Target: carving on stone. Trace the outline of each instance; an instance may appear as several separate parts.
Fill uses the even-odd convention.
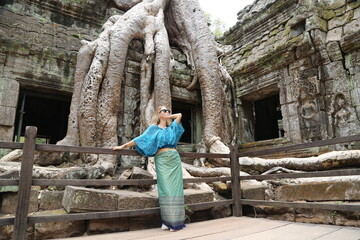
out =
[[[347,135],[349,126],[348,121],[350,117],[350,111],[348,107],[348,103],[343,93],[339,93],[335,95],[334,96],[331,103],[331,108],[330,112],[332,119],[333,123],[332,128],[333,126],[333,137],[339,137]]]
[[[300,108],[299,112],[302,119],[303,125],[303,131],[305,140],[312,140],[317,137],[319,137],[320,130],[319,127],[319,114],[318,105],[316,100],[316,96],[312,94],[309,92],[309,88],[305,86],[304,86],[299,89],[299,104]]]

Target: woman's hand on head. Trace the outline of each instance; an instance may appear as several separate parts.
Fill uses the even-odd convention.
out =
[[[171,114],[166,117],[169,119],[176,119],[177,122],[180,123],[182,116],[182,114],[180,113],[174,113],[176,114]]]

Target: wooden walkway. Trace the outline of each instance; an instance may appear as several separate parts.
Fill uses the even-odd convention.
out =
[[[229,217],[226,218],[188,224],[186,228],[177,232],[171,232],[159,229],[161,228],[134,231],[106,234],[72,238],[66,238],[73,240],[119,240],[117,239],[126,240],[177,240],[184,239],[207,240],[360,240],[360,228],[329,225],[299,223],[271,220],[260,218],[238,217]]]

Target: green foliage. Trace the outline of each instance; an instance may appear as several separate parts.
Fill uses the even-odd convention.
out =
[[[9,153],[11,150],[7,149],[0,149],[0,158],[1,158]]]
[[[38,138],[40,137],[36,138],[36,144],[46,144],[48,143],[48,139],[46,138]],[[19,140],[20,143],[24,143],[25,139],[24,135],[23,137],[22,135],[20,138],[20,142]]]
[[[80,33],[75,33],[71,35],[75,37],[76,37],[80,39],[82,39],[82,37]]]
[[[227,29],[226,24],[221,20],[219,18],[215,19],[212,18],[211,14],[207,13],[204,13],[206,20],[207,18],[208,25],[213,34],[214,34],[216,38],[218,37],[222,37],[224,33]]]
[[[184,205],[185,213],[185,220],[188,224],[189,223],[191,222],[190,217],[193,213],[193,211],[186,205]]]

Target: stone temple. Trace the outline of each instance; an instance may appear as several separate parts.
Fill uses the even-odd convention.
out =
[[[358,1],[333,0],[321,1],[281,0],[259,0],[238,13],[238,22],[219,41],[225,45],[230,45],[233,49],[221,60],[235,82],[235,96],[232,100],[236,105],[237,118],[235,118],[238,144],[246,146],[247,143],[271,145],[298,143],[351,135],[359,133],[360,99],[359,53],[360,43],[360,10]],[[19,141],[23,135],[25,126],[34,125],[39,129],[38,135],[47,143],[55,143],[65,136],[70,105],[77,52],[80,48],[82,39],[91,40],[95,39],[101,31],[101,25],[112,15],[122,13],[108,1],[62,1],[58,0],[38,1],[7,1],[2,2],[1,10],[0,41],[0,141]],[[171,89],[174,112],[182,112],[184,117],[183,122],[186,132],[181,141],[188,144],[189,151],[200,141],[202,128],[201,101],[199,89],[186,90],[191,81],[192,70],[186,65],[186,57],[173,47],[172,52],[176,62],[171,77]],[[123,89],[122,109],[119,115],[119,136],[123,142],[139,135],[139,68],[143,49],[141,41],[133,41],[129,50]]]
[[[235,140],[243,151],[302,143],[360,134],[360,0],[257,0],[238,13],[238,22],[217,40],[226,50],[220,58],[222,64],[227,70],[233,81],[233,85],[223,86],[227,100],[234,106],[234,117],[232,121],[236,133]],[[36,126],[38,130],[38,142],[54,144],[65,137],[66,133],[74,82],[75,66],[82,40],[91,41],[98,38],[103,24],[113,15],[125,13],[116,8],[112,0],[2,0],[0,4],[0,141],[22,141],[26,126]],[[186,56],[174,46],[171,50],[175,62],[170,79],[173,112],[181,112],[183,116],[182,123],[186,131],[181,140],[180,150],[197,151],[202,137],[203,124],[201,92],[199,86],[190,89],[194,72],[188,64]],[[118,120],[118,135],[120,142],[126,142],[140,134],[140,68],[144,50],[141,40],[133,40],[128,50]],[[262,185],[249,194],[252,199],[299,200],[297,196],[287,195],[286,191],[303,194],[308,201],[360,201],[360,182],[358,178],[342,180],[340,190],[330,199],[317,199],[323,195],[315,192],[315,197],[307,190],[301,188],[305,185],[279,187],[273,196],[265,196],[267,188]],[[85,190],[72,187],[58,191],[43,191],[38,188],[32,189],[33,213],[39,210],[60,209],[65,214],[61,204],[64,194]],[[14,214],[15,190],[0,191],[0,214]],[[285,154],[296,156],[313,156],[333,149],[321,148]],[[359,226],[359,215],[345,215],[341,224]],[[140,163],[136,159],[123,157],[118,164],[125,169]],[[333,146],[335,150],[360,149],[358,143]],[[325,220],[314,219],[320,222],[331,223],[335,219],[329,212],[319,213]],[[319,186],[327,191],[333,187],[333,182],[320,182]],[[76,232],[84,234],[85,222],[80,222]],[[7,154],[9,150],[0,149],[0,158]],[[290,209],[284,218],[294,218]],[[111,222],[102,222],[104,228],[111,224]],[[62,227],[59,232],[72,232]],[[49,203],[56,203],[56,206],[42,206]],[[213,199],[212,192],[207,198]]]

